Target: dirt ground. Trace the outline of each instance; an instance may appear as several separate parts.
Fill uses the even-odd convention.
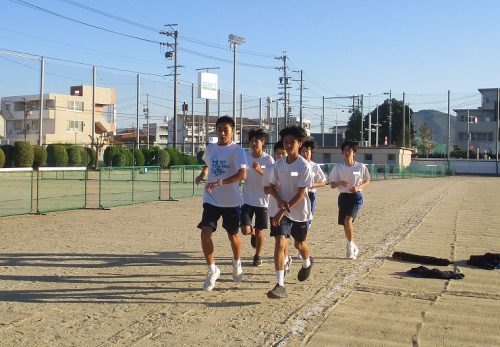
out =
[[[285,300],[269,300],[265,293],[276,284],[272,256],[274,241],[267,236],[263,267],[250,267],[253,253],[248,236],[243,239],[244,282],[236,283],[231,280],[231,251],[225,232],[220,228],[214,234],[216,262],[223,272],[213,292],[203,292],[201,288],[207,270],[201,250],[197,225],[201,215],[201,198],[147,203],[104,210],[94,209],[5,217],[0,218],[0,346],[297,346],[301,345],[320,346],[394,346],[407,345],[485,346],[500,345],[500,270],[487,271],[470,267],[465,262],[469,255],[500,251],[500,186],[498,177],[449,177],[374,182],[364,191],[365,203],[356,224],[356,239],[361,253],[356,261],[345,259],[345,239],[341,227],[336,224],[338,191],[325,188],[319,190],[316,212],[308,238],[315,262],[310,279],[299,283],[296,278],[301,262],[296,258],[286,282],[289,297]],[[465,274],[464,280],[439,280],[408,277],[405,272],[418,264],[394,261],[389,256],[396,250],[447,258],[456,263],[439,269],[458,270]]]

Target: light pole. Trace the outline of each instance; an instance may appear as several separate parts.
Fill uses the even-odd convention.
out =
[[[236,79],[237,53],[237,45],[241,45],[241,44],[245,43],[245,38],[241,36],[230,34],[228,38],[230,45],[233,49],[233,98],[232,113],[233,119],[236,123]]]
[[[392,142],[392,134],[391,136],[392,130],[392,91],[391,89],[388,93],[386,92],[385,91],[384,95],[389,95],[389,111],[388,124],[389,128],[388,135],[388,145],[390,146]]]

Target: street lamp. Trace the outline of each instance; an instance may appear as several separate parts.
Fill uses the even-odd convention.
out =
[[[237,45],[241,45],[241,44],[245,43],[245,38],[241,36],[230,34],[228,38],[230,45],[233,49],[233,98],[232,113],[233,119],[236,123],[236,75],[237,55],[237,48],[236,50]]]

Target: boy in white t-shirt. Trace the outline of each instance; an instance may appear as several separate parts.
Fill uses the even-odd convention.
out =
[[[294,245],[301,253],[304,262],[297,276],[299,281],[304,281],[309,277],[313,263],[313,259],[310,255],[309,247],[306,241],[307,235],[307,222],[312,219],[311,207],[307,192],[307,188],[312,186],[313,180],[311,170],[307,161],[299,155],[299,149],[307,136],[307,132],[300,126],[291,126],[280,130],[280,136],[288,156],[281,159],[274,164],[270,179],[270,192],[277,202],[279,210],[273,217],[271,228],[271,236],[275,237],[275,250],[274,254],[277,285],[266,294],[270,298],[286,298],[287,294],[284,285],[285,269],[285,254],[287,239],[290,235],[294,237]]]
[[[344,226],[345,235],[347,239],[346,252],[346,257],[352,259],[356,259],[359,253],[359,249],[354,242],[354,228],[353,223],[360,209],[363,202],[363,198],[361,193],[362,189],[370,183],[370,174],[365,164],[353,160],[357,150],[357,143],[353,141],[345,141],[341,146],[344,162],[336,164],[330,173],[329,180],[332,189],[339,188],[340,193],[338,199],[339,212],[338,217],[338,224]]]
[[[265,238],[263,230],[267,229],[268,225],[268,213],[269,195],[264,191],[263,180],[263,175],[265,171],[271,169],[272,164],[274,164],[274,159],[268,154],[263,151],[264,146],[267,134],[263,129],[252,129],[249,133],[249,140],[251,151],[246,153],[247,159],[247,176],[242,190],[243,204],[241,211],[240,224],[241,230],[244,235],[252,235],[252,239],[256,242],[251,244],[255,249],[252,266],[261,266],[262,262],[261,253]],[[255,214],[255,223],[252,229],[252,220]]]
[[[312,160],[313,151],[317,147],[313,138],[308,138],[302,145],[300,151],[300,155],[306,159],[311,167],[312,172],[313,176],[313,185],[308,188],[308,195],[311,202],[311,209],[312,213],[314,213],[316,202],[316,194],[317,188],[324,187],[326,184],[326,177],[323,171],[319,165]]]
[[[218,119],[216,124],[218,143],[207,145],[203,158],[205,165],[200,175],[195,178],[198,185],[208,173],[207,181],[203,195],[203,212],[202,219],[198,226],[201,230],[201,242],[202,248],[208,268],[208,273],[203,286],[203,290],[210,291],[214,288],[216,281],[220,275],[220,269],[215,265],[214,250],[212,234],[217,229],[217,223],[221,216],[223,221],[222,226],[227,232],[233,253],[233,267],[232,276],[235,281],[241,281],[243,277],[240,257],[241,253],[241,240],[239,236],[240,207],[242,203],[241,195],[238,183],[246,178],[246,155],[244,150],[232,141],[235,124],[231,117],[223,116]]]

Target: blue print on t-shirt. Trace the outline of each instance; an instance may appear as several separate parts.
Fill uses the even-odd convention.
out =
[[[219,160],[215,155],[212,159],[211,164],[211,172],[214,176],[218,177],[223,175],[226,171],[224,170],[230,168],[230,165],[226,163],[228,162],[225,160]]]

